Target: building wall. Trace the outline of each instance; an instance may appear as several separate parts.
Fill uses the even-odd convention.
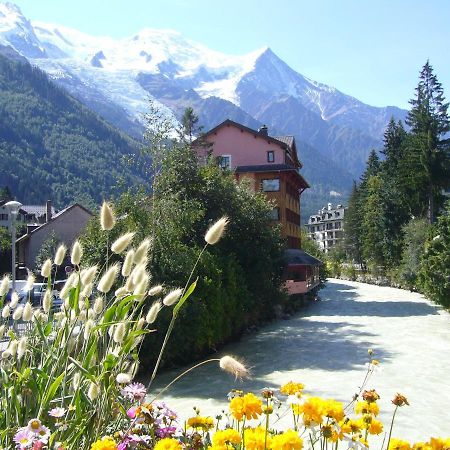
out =
[[[214,145],[210,149],[204,148],[198,150],[199,157],[206,157],[211,150],[214,156],[231,155],[231,170],[239,166],[271,164],[267,159],[267,151],[274,151],[274,159],[273,164],[285,164],[285,149],[280,145],[275,144],[260,136],[253,135],[249,132],[238,128],[232,125],[225,125],[206,137],[206,141]]]
[[[309,237],[317,242],[320,249],[326,253],[341,242],[342,242],[344,235],[344,222],[345,210],[346,208],[341,205],[337,205],[337,207],[333,208],[332,204],[328,204],[326,208],[322,208],[318,213],[310,216],[307,226]]]
[[[70,247],[86,226],[91,216],[91,214],[76,204],[74,207],[69,209],[53,219],[48,223],[31,233],[28,238],[19,242],[19,264],[24,265],[33,271],[35,268],[35,259],[44,241],[54,232],[60,242],[65,244]]]

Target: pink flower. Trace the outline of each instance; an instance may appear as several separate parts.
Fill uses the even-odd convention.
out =
[[[134,407],[130,407],[127,411],[126,413],[127,415],[130,419],[134,419],[136,416],[136,409],[138,408]]]
[[[52,409],[48,412],[49,416],[56,418],[60,418],[64,416],[66,413],[66,409],[59,407],[57,407]]]
[[[28,448],[33,443],[34,433],[33,433],[26,427],[21,427],[14,436],[13,440],[17,445],[20,450]]]
[[[131,383],[121,390],[121,394],[125,397],[133,401],[134,400],[142,400],[146,395],[146,390],[145,386],[141,383]]]

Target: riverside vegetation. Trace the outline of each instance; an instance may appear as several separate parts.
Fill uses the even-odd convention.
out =
[[[380,160],[375,150],[370,155],[359,185],[353,186],[345,218],[345,244],[329,254],[329,269],[335,275],[342,275],[355,280],[357,273],[354,266],[363,267],[371,278],[383,278],[394,285],[422,292],[432,300],[445,306],[450,307],[450,202],[445,203],[444,191],[449,189],[450,171],[450,143],[448,136],[450,121],[442,88],[428,61],[421,71],[415,97],[410,101],[411,107],[406,120],[407,130],[401,122],[390,121],[384,135],[383,160]]]
[[[229,219],[223,217],[215,222],[204,235],[205,244],[196,259],[184,288],[167,288],[152,284],[147,265],[153,242],[147,237],[130,250],[135,233],[130,231],[122,234],[108,246],[108,254],[121,256],[121,262],[112,262],[108,256],[101,266],[84,264],[84,249],[78,241],[73,245],[70,258],[75,269],[59,294],[64,301],[60,311],[52,312],[52,276],[63,261],[67,249],[60,245],[53,259],[45,260],[40,273],[48,282],[41,308],[33,310],[31,304],[18,305],[18,295],[13,295],[10,302],[2,306],[0,332],[8,337],[0,361],[0,442],[4,449],[109,450],[144,449],[167,450],[197,449],[220,450],[284,450],[353,448],[362,450],[368,448],[371,436],[387,432],[384,447],[389,450],[450,450],[450,438],[432,438],[426,443],[411,444],[393,437],[394,421],[398,408],[408,405],[407,399],[398,393],[393,400],[394,408],[392,420],[387,431],[377,418],[379,394],[374,390],[366,388],[374,369],[379,363],[370,356],[367,372],[358,394],[346,405],[334,400],[305,395],[302,383],[290,382],[280,388],[280,396],[286,396],[284,411],[274,390],[266,388],[259,394],[230,391],[229,413],[214,418],[202,416],[197,409],[194,416],[181,423],[176,414],[159,398],[170,385],[158,394],[152,392],[151,385],[179,314],[192,299],[197,285],[196,272],[206,249],[217,244],[224,234]],[[132,382],[139,364],[138,353],[143,337],[152,333],[162,310],[170,310],[171,318],[148,386]],[[185,372],[193,370],[200,364],[217,362],[221,368],[240,378],[250,375],[244,365],[230,356],[205,361]],[[110,205],[104,203],[100,219],[101,229],[108,234],[113,230],[116,220]],[[278,417],[288,413],[292,416],[292,428],[280,430],[277,426]],[[10,282],[6,275],[0,283],[0,297],[3,305]],[[30,290],[35,279],[31,275],[26,285]],[[114,290],[113,286],[118,279],[120,287]]]

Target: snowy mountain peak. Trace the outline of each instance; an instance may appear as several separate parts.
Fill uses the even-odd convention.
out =
[[[23,15],[19,7],[13,3],[7,2],[5,3],[0,3],[0,44],[10,46],[19,53],[26,57],[38,57],[45,58],[46,54],[34,32],[33,28],[28,20]]]

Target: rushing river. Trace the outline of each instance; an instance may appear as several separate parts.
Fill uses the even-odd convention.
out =
[[[321,300],[312,303],[289,319],[274,322],[252,335],[245,336],[240,342],[226,347],[217,357],[229,354],[244,360],[252,371],[252,379],[243,382],[237,381],[219,369],[216,362],[200,367],[172,386],[162,397],[166,403],[179,412],[183,418],[193,415],[193,406],[200,407],[201,413],[214,416],[227,407],[227,393],[233,388],[256,392],[265,387],[276,387],[291,380],[306,384],[305,393],[348,402],[361,384],[365,373],[369,347],[375,350],[373,357],[380,361],[379,369],[373,375],[366,388],[375,388],[380,395],[381,420],[388,427],[393,409],[391,400],[398,391],[408,398],[410,405],[399,409],[394,427],[393,436],[413,441],[425,440],[432,436],[450,436],[450,315],[418,294],[402,290],[331,279],[320,293]],[[181,371],[159,375],[153,388],[162,388]]]

